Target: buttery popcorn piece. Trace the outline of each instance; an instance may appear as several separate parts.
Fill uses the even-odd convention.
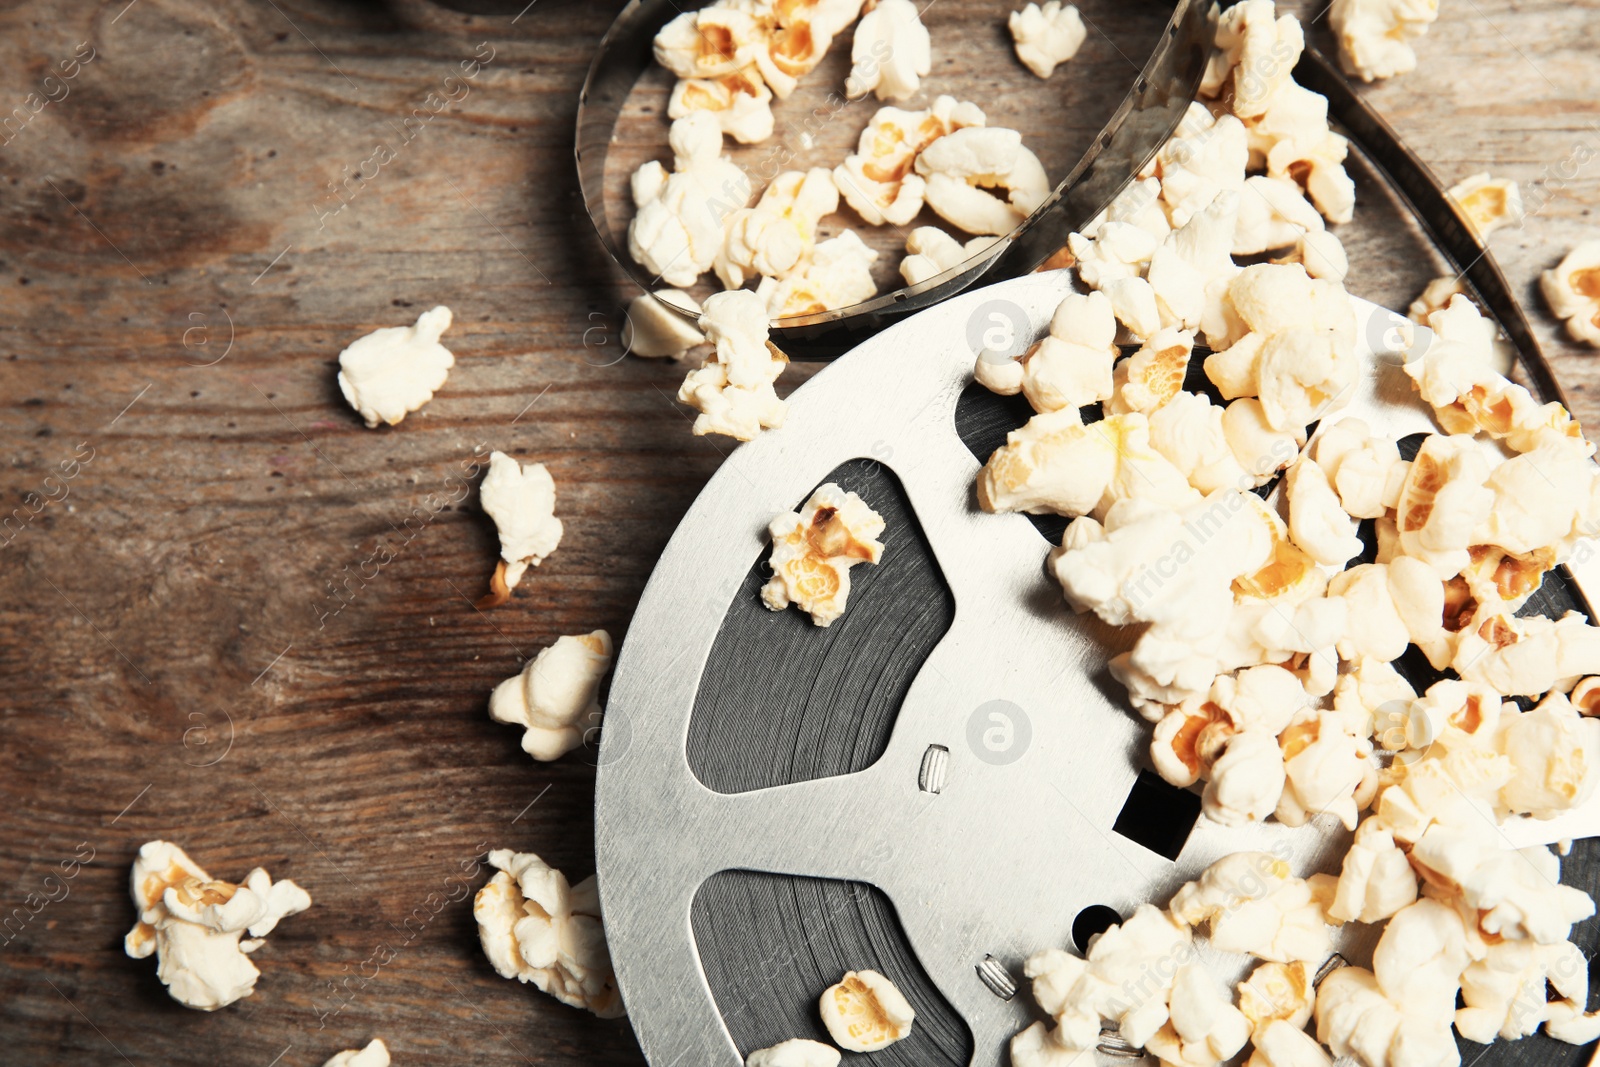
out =
[[[845,1050],[860,1053],[878,1051],[909,1035],[916,1014],[908,1001],[888,978],[874,970],[848,971],[841,980],[821,994],[819,1005],[822,1020],[834,1042]]]
[[[1141,412],[1151,416],[1181,392],[1194,343],[1194,333],[1167,326],[1153,333],[1135,353],[1114,367],[1111,402],[1107,409],[1108,413]]]
[[[916,155],[915,170],[926,181],[924,197],[929,207],[955,227],[968,233],[983,235],[1007,235],[1040,205],[1050,193],[1048,178],[1036,156],[1021,144],[1021,135],[1013,130],[994,127],[965,126],[938,138]]]
[[[260,973],[248,956],[263,945],[265,936],[284,918],[306,910],[312,902],[308,894],[290,879],[273,882],[263,868],[254,868],[239,885],[213,879],[177,845],[159,839],[142,845],[131,869],[130,891],[139,919],[124,941],[126,955],[139,960],[157,954],[158,976],[174,1000],[191,1008],[212,1012],[251,994]]]
[[[987,119],[975,104],[957,101],[951,96],[939,96],[929,110],[910,112],[891,106],[879,108],[860,135],[857,151],[834,169],[835,184],[848,204],[870,225],[907,225],[923,207],[926,181],[913,170],[918,155],[938,139],[955,130],[968,127],[983,127]]]
[[[714,115],[723,133],[744,144],[758,143],[770,137],[774,129],[774,117],[771,109],[772,93],[764,82],[758,69],[754,65],[716,78],[681,79],[675,86],[669,99],[667,114],[673,120],[683,118],[693,112],[703,111]]]
[[[1512,179],[1493,179],[1486,171],[1469,177],[1449,189],[1446,194],[1453,200],[1458,211],[1481,240],[1486,238],[1497,229],[1520,223],[1524,213],[1524,205],[1518,184]]]
[[[1568,331],[1574,340],[1600,347],[1600,241],[1587,241],[1575,246],[1555,268],[1543,272],[1540,277],[1541,290],[1553,314],[1566,322]]]
[[[601,629],[582,636],[563,636],[528,662],[519,674],[495,686],[489,701],[489,714],[494,721],[526,727],[521,746],[538,761],[553,761],[581,744],[586,732],[599,726],[603,712],[597,698],[599,683],[612,664],[613,645],[609,634]]]
[[[818,243],[796,269],[781,279],[765,276],[755,292],[765,302],[768,314],[775,318],[813,314],[846,307],[871,299],[878,292],[870,267],[879,254],[865,245],[853,231],[847,229],[835,237]]]
[[[1074,516],[1088,512],[1102,518],[1117,500],[1133,498],[1175,509],[1187,506],[1200,498],[1178,469],[1149,445],[1148,420],[1140,413],[1111,416],[1085,427],[1075,407],[1035,415],[1025,426],[1008,434],[1007,443],[990,456],[978,480],[979,505],[989,512],[1023,511]]]
[[[1260,1045],[1262,1032],[1275,1022],[1285,1022],[1297,1030],[1302,1029],[1310,1019],[1316,995],[1312,980],[1312,969],[1304,960],[1287,963],[1268,962],[1257,965],[1247,978],[1237,985],[1239,1008],[1250,1024],[1254,1040]]]
[[[753,64],[766,45],[766,29],[751,10],[736,4],[713,3],[702,10],[682,13],[667,23],[657,34],[653,42],[653,53],[657,62],[681,79],[708,79],[733,74]]]
[[[855,22],[861,12],[862,0],[789,0],[789,2],[773,4],[770,9],[773,23],[768,29],[767,47],[756,55],[756,61],[765,79],[780,99],[786,99],[797,85],[800,77],[811,72],[821,61],[836,36]]]
[[[717,116],[710,111],[693,111],[672,122],[668,140],[676,158],[671,174],[657,161],[646,162],[633,174],[631,188],[637,211],[628,228],[628,250],[635,260],[670,285],[681,287],[693,284],[702,273],[711,268],[722,245],[724,224],[729,215],[747,205],[752,191],[749,176],[721,152],[722,132]]]
[[[1086,39],[1087,32],[1077,9],[1073,4],[1063,4],[1058,0],[1047,0],[1042,6],[1031,1],[1021,10],[1009,14],[1008,25],[1018,59],[1033,73],[1041,79],[1049,78],[1056,66],[1073,58]]]
[[[338,383],[346,402],[362,416],[368,428],[375,428],[380,422],[397,425],[407,414],[420,409],[444,383],[455,361],[453,354],[438,341],[451,324],[452,314],[448,307],[438,306],[422,314],[414,326],[381,328],[353,342],[340,353]]]
[[[929,33],[921,21],[917,5],[910,0],[877,0],[877,4],[859,20],[852,44],[852,69],[846,80],[846,96],[853,100],[873,91],[880,100],[906,100],[920,89],[920,80],[931,70],[931,47]]]
[[[809,1039],[791,1039],[773,1046],[752,1052],[746,1061],[746,1067],[837,1067],[841,1059],[841,1053],[831,1046]]]
[[[506,454],[496,451],[490,454],[488,473],[481,484],[480,497],[484,510],[495,523],[500,541],[502,561],[498,569],[496,585],[503,585],[507,592],[516,587],[527,568],[538,565],[558,548],[563,532],[563,524],[553,514],[555,503],[555,487],[552,477],[542,463],[521,464]]]
[[[1475,532],[1489,517],[1496,494],[1484,485],[1491,472],[1483,453],[1470,437],[1429,435],[1422,443],[1400,488],[1395,517],[1400,547],[1406,555],[1430,565],[1442,580],[1455,576],[1468,565]]]
[[[1438,15],[1438,0],[1333,0],[1328,19],[1338,41],[1340,65],[1345,72],[1366,82],[1393,77],[1415,70],[1417,59],[1411,42],[1425,34]]]
[[[796,269],[812,252],[819,220],[838,209],[839,195],[830,171],[821,167],[804,171],[787,171],[774,177],[755,207],[736,210],[726,218],[722,247],[713,260],[714,271],[727,289],[739,289],[752,274],[779,278]]]
[[[1305,880],[1290,875],[1287,863],[1264,852],[1239,852],[1225,857],[1208,867],[1199,879],[1185,884],[1174,897],[1168,910],[1176,920],[1191,928],[1209,922],[1211,943],[1222,951],[1248,953],[1266,961],[1284,963],[1303,961],[1319,964],[1331,953],[1331,939],[1320,909]]]
[[[715,348],[700,369],[689,372],[678,394],[678,400],[700,411],[692,430],[697,435],[716,433],[750,441],[763,429],[782,426],[787,405],[777,397],[773,384],[787,365],[787,359],[767,342],[769,326],[766,308],[761,296],[747,290],[734,290],[709,296],[698,324]]]
[[[473,911],[485,955],[499,975],[528,983],[568,1005],[589,1011],[602,1018],[618,1018],[625,1015],[605,941],[594,876],[572,887],[561,872],[545,864],[537,855],[503,849],[490,852],[488,859],[497,872],[475,897]]]
[[[381,1039],[375,1038],[361,1049],[341,1051],[326,1061],[322,1067],[389,1067],[391,1060],[386,1046]]]
[[[684,358],[692,348],[705,342],[705,337],[689,319],[672,311],[667,305],[681,309],[697,319],[703,309],[691,295],[675,289],[663,289],[653,293],[642,293],[629,304],[621,337],[623,348],[634,355],[648,358],[669,357],[676,360]]]
[[[1355,829],[1361,808],[1371,799],[1376,790],[1378,768],[1372,757],[1372,744],[1363,736],[1357,737],[1346,729],[1342,716],[1335,711],[1323,711],[1303,718],[1284,731],[1279,740],[1284,760],[1285,784],[1275,812],[1279,821],[1291,826],[1303,825],[1313,814],[1326,813],[1336,815],[1347,829]]]
[[[817,626],[827,627],[845,611],[850,589],[849,569],[861,562],[878,563],[884,546],[877,538],[885,528],[884,520],[856,494],[845,492],[830,482],[818,488],[797,513],[783,513],[772,520],[769,530],[773,545],[770,562],[773,576],[762,589],[763,603],[772,611],[781,611],[793,603],[808,613]]]

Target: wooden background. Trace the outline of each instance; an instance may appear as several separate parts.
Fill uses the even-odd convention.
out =
[[[422,0],[361,3],[326,0],[30,0],[0,12],[0,115],[17,106],[86,41],[96,57],[0,150],[0,497],[8,510],[56,497],[6,541],[0,559],[0,916],[18,917],[0,938],[0,1062],[318,1065],[333,1052],[383,1035],[400,1064],[640,1064],[627,1024],[599,1021],[494,975],[479,952],[466,894],[484,881],[474,862],[487,846],[534,850],[577,878],[592,871],[592,752],[535,765],[485,712],[486,692],[554,637],[602,626],[620,638],[659,548],[729,445],[693,437],[672,397],[681,368],[616,357],[621,304],[632,295],[605,258],[584,215],[569,154],[577,92],[593,48],[619,4],[550,0],[476,16]],[[1536,213],[1492,242],[1586,422],[1599,418],[1594,357],[1564,343],[1534,295],[1536,276],[1578,239],[1599,237],[1600,6],[1447,0],[1414,72],[1368,94],[1437,171],[1451,181],[1485,168],[1522,180]],[[238,878],[257,863],[311,891],[314,909],[282,924],[255,958],[265,972],[255,996],[211,1016],[182,1009],[120,944],[134,917],[125,881],[137,845],[158,836],[179,841],[216,876]],[[477,445],[545,461],[555,475],[566,540],[507,607],[485,616],[471,609],[494,558],[493,530],[455,479]],[[338,349],[370,328],[406,323],[435,302],[454,308],[456,367],[438,398],[395,430],[367,431],[341,401],[333,376]],[[356,172],[380,139],[398,150],[342,209],[329,184]],[[398,124],[433,92],[456,96],[406,145]],[[443,78],[486,45],[495,56],[467,86]],[[90,456],[70,480],[44,482],[62,463]],[[94,854],[65,882],[62,862]]]

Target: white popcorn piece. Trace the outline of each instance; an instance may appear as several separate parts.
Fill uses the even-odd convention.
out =
[[[1261,733],[1274,737],[1283,732],[1300,713],[1314,707],[1298,679],[1290,672],[1279,666],[1267,664],[1248,668],[1235,675],[1225,675],[1217,678],[1211,690],[1211,701],[1227,714],[1236,729]]]
[[[763,602],[768,609],[780,612],[792,603],[808,613],[817,626],[827,627],[845,611],[850,590],[849,569],[861,562],[878,563],[884,547],[877,539],[886,526],[882,518],[855,493],[846,492],[830,482],[817,488],[798,512],[786,512],[774,518],[768,528],[773,544],[770,562],[773,576],[762,589]]]
[[[1209,205],[1221,191],[1243,192],[1246,181],[1245,172],[1249,157],[1248,134],[1243,124],[1233,115],[1225,114],[1213,120],[1205,106],[1197,102],[1190,106],[1190,114],[1200,117],[1205,123],[1186,123],[1173,138],[1162,147],[1157,157],[1161,183],[1161,194],[1171,225],[1180,229],[1197,213]],[[1236,236],[1229,239],[1230,252],[1237,241]]]
[[[1155,293],[1162,324],[1202,329],[1213,348],[1219,344],[1217,334],[1224,320],[1223,299],[1229,281],[1239,273],[1230,255],[1239,202],[1239,193],[1225,189],[1171,234],[1152,252],[1146,276]]]
[[[1015,511],[1072,516],[1089,513],[1103,518],[1117,499],[1134,498],[1171,508],[1188,506],[1200,497],[1178,469],[1149,445],[1149,423],[1142,414],[1113,415],[1087,426],[1082,423],[1076,408],[1068,407],[1034,416],[1026,425],[1008,434],[1007,443],[992,454],[978,478],[979,505],[989,512]]]
[[[1354,183],[1342,165],[1348,153],[1348,141],[1328,128],[1326,98],[1287,79],[1268,98],[1266,110],[1257,117],[1245,119],[1250,134],[1252,165],[1264,166],[1269,177],[1290,179],[1305,188],[1314,205],[1327,221],[1336,224],[1347,222],[1353,217]]]
[[[1223,97],[1233,114],[1244,119],[1261,116],[1283,86],[1291,82],[1291,73],[1304,47],[1304,35],[1298,20],[1291,15],[1276,17],[1272,0],[1244,0],[1224,10],[1217,24],[1214,48],[1200,86],[1201,95],[1209,97]]]
[[[750,441],[763,429],[782,426],[787,405],[777,397],[773,384],[787,365],[787,359],[767,342],[769,329],[766,305],[758,294],[745,290],[734,290],[709,296],[698,323],[715,350],[700,369],[688,373],[677,398],[702,413],[694,421],[693,432],[697,435],[716,433]]]
[[[1564,1032],[1563,1022],[1581,1014],[1588,995],[1587,961],[1577,946],[1565,941],[1547,946],[1525,940],[1500,940],[1485,945],[1482,958],[1476,958],[1462,974],[1461,991],[1465,1006],[1455,1012],[1455,1025],[1462,1038],[1487,1045],[1499,1037],[1514,1041],[1532,1034],[1548,1019],[1557,1020],[1555,1037]],[[1563,999],[1548,1002],[1546,990],[1553,986]],[[1600,1035],[1599,1031],[1588,1035],[1588,1041]]]
[[[1495,546],[1522,560],[1547,549],[1555,561],[1567,559],[1577,542],[1600,528],[1600,470],[1590,458],[1591,445],[1583,439],[1549,434],[1533,449],[1516,455],[1495,467],[1483,484],[1493,494],[1493,504],[1472,537],[1475,544]]]
[[[1412,846],[1410,863],[1427,882],[1431,897],[1456,910],[1458,923],[1464,921],[1469,933],[1491,944],[1506,939],[1552,945],[1565,943],[1574,924],[1594,914],[1594,903],[1583,889],[1559,884],[1560,859],[1542,845],[1515,851],[1506,849],[1488,823],[1465,823],[1458,826],[1433,825]]]
[[[1329,11],[1329,23],[1338,41],[1340,65],[1345,72],[1366,82],[1393,77],[1415,70],[1417,58],[1411,42],[1425,34],[1438,15],[1438,0],[1334,0]]]
[[[409,413],[421,409],[443,385],[455,361],[453,354],[438,341],[451,324],[453,315],[448,307],[438,306],[422,314],[413,326],[381,328],[354,341],[340,352],[338,382],[346,402],[360,414],[369,429],[384,423],[395,426]]]
[[[1363,551],[1355,520],[1343,510],[1340,499],[1322,468],[1308,456],[1303,456],[1288,468],[1284,484],[1289,510],[1289,533],[1294,542],[1320,564],[1341,567]]]
[[[1297,184],[1292,180],[1253,174],[1244,180],[1239,205],[1238,222],[1233,239],[1232,254],[1236,256],[1251,255],[1294,247],[1312,233],[1326,233],[1322,216],[1306,198]]]
[[[1268,962],[1257,965],[1246,979],[1237,985],[1239,1008],[1250,1024],[1254,1042],[1261,1045],[1263,1032],[1273,1023],[1286,1023],[1298,1031],[1310,1020],[1316,996],[1312,970],[1304,960],[1286,963]]]
[[[1209,922],[1211,945],[1222,951],[1247,953],[1268,961],[1282,963],[1305,961],[1319,965],[1332,950],[1328,927],[1306,881],[1292,875],[1286,862],[1265,852],[1238,852],[1213,863],[1197,880],[1185,884],[1174,896],[1168,910],[1177,921],[1192,928]]]
[[[622,348],[634,355],[649,358],[667,357],[677,360],[685,358],[691,349],[705,342],[705,337],[690,319],[674,312],[668,305],[681,309],[697,320],[702,307],[692,296],[677,289],[664,289],[639,295],[629,304],[621,337]]]
[[[839,1050],[820,1042],[806,1039],[790,1039],[773,1046],[752,1052],[746,1061],[746,1067],[837,1067],[841,1059]]]
[[[775,318],[815,314],[825,311],[849,307],[870,299],[878,293],[870,268],[879,254],[864,244],[854,231],[846,229],[836,236],[818,243],[796,269],[780,280],[765,276],[755,292],[765,303],[769,315]]]
[[[1194,951],[1191,932],[1160,908],[1142,903],[1125,922],[1114,925],[1091,941],[1085,958],[1055,948],[1031,955],[1024,968],[1039,1006],[1056,1021],[1056,1029],[1048,1031],[1039,1023],[1013,1038],[1011,1049],[1016,1063],[1052,1067],[1069,1059],[1071,1054],[1092,1048],[1098,1043],[1102,1019],[1111,1021],[1123,1041],[1136,1048],[1144,1047],[1170,1019],[1168,1002],[1177,962],[1192,958]]]
[[[1132,339],[1141,341],[1148,340],[1161,328],[1160,314],[1153,287],[1142,277],[1133,275],[1107,280],[1099,289],[1111,302],[1115,317],[1126,329],[1127,333]]]
[[[1116,323],[1111,302],[1103,293],[1093,292],[1086,295],[1073,293],[1065,297],[1054,311],[1048,336],[1029,348],[1019,360],[1023,370],[1021,389],[1037,413],[1079,408],[1112,397],[1114,363],[1118,350],[1115,344]]]
[[[360,1050],[343,1050],[324,1062],[323,1067],[390,1067],[391,1059],[386,1046],[381,1039],[375,1038]]]
[[[1369,1067],[1406,1067],[1412,1063],[1454,1067],[1460,1063],[1451,1029],[1449,1015],[1425,1015],[1389,1001],[1371,971],[1348,965],[1335,970],[1324,979],[1319,989],[1316,1007],[1316,1037],[1338,1057],[1350,1056]]]
[[[855,99],[872,92],[881,100],[904,100],[914,95],[931,68],[931,41],[913,0],[877,0],[877,4],[859,20],[852,44],[852,68],[846,80],[846,96]]]
[[[1264,405],[1256,397],[1241,397],[1228,404],[1222,412],[1222,426],[1224,435],[1236,461],[1245,473],[1251,485],[1262,485],[1294,460],[1305,441],[1305,433],[1303,427],[1291,426],[1282,430],[1275,429],[1269,422]]]
[[[1283,261],[1300,263],[1312,278],[1321,278],[1342,284],[1349,274],[1349,260],[1341,241],[1334,233],[1324,230],[1307,231],[1300,239],[1292,256]]]
[[[1569,703],[1583,715],[1587,717],[1600,716],[1600,677],[1590,676],[1582,679],[1568,695]]]
[[[1019,132],[996,127],[965,126],[938,138],[916,155],[915,170],[926,182],[924,197],[928,206],[957,229],[977,235],[1007,235],[1050,195],[1049,179],[1036,156],[1022,144]]]
[[[563,636],[530,660],[519,674],[498,684],[489,698],[489,714],[493,721],[525,727],[522,748],[539,761],[553,761],[582,744],[586,733],[600,726],[602,710],[597,697],[599,683],[612,664],[613,642],[606,630],[597,630],[582,636]]]
[[[968,127],[983,127],[987,119],[975,104],[956,101],[953,97],[939,96],[929,110],[910,112],[891,106],[878,109],[860,136],[857,150],[834,170],[835,183],[844,199],[869,225],[907,225],[923,207],[926,182],[914,169],[916,159],[925,148],[952,131]]]
[[[1244,269],[1228,284],[1226,300],[1249,332],[1206,359],[1205,372],[1226,398],[1257,396],[1269,426],[1280,431],[1303,427],[1346,404],[1360,370],[1355,353],[1355,314],[1346,292],[1337,282],[1311,278],[1299,264],[1259,264]]]
[[[1216,760],[1202,796],[1202,811],[1208,819],[1225,826],[1236,826],[1262,821],[1278,808],[1286,780],[1282,754],[1274,737],[1262,732],[1246,731],[1229,738],[1222,753]]]
[[[264,944],[264,937],[284,918],[304,911],[312,904],[309,895],[290,879],[273,882],[264,868],[254,868],[240,884],[214,880],[176,844],[156,839],[141,846],[130,873],[130,891],[139,919],[124,939],[125,954],[134,959],[158,956],[158,976],[174,1000],[190,1008],[211,1012],[252,994],[260,973],[248,956]]]
[[[563,534],[563,524],[554,516],[555,488],[553,479],[542,463],[522,463],[496,450],[489,456],[489,470],[480,487],[480,499],[484,510],[495,523],[500,543],[501,559],[494,582],[497,593],[502,586],[508,599],[510,589],[515,588],[528,567],[537,566],[558,548]],[[478,605],[483,608],[503,601],[495,594]]]
[[[1330,710],[1306,716],[1283,732],[1279,740],[1284,762],[1285,784],[1276,809],[1277,820],[1291,826],[1302,825],[1314,815],[1324,813],[1336,815],[1347,829],[1355,829],[1364,800],[1369,803],[1376,790],[1378,767],[1372,757],[1372,743],[1347,731],[1341,714]]]
[[[701,274],[710,269],[721,246],[726,217],[747,205],[752,191],[749,176],[721,152],[722,132],[717,116],[709,111],[694,111],[672,122],[668,138],[675,155],[674,170],[670,175],[658,162],[644,163],[631,179],[636,212],[627,229],[630,256],[671,286],[692,285]]]
[[[1372,923],[1386,920],[1418,898],[1418,881],[1404,851],[1396,844],[1392,833],[1377,818],[1367,818],[1358,827],[1352,846],[1344,858],[1333,902],[1326,909],[1327,918],[1334,923],[1355,922]]]
[[[1518,618],[1505,613],[1503,605],[1484,605],[1462,631],[1451,665],[1465,680],[1483,683],[1508,696],[1538,696],[1600,669],[1600,630],[1588,624],[1583,616],[1572,611],[1558,621],[1542,617]]]
[[[1026,1029],[1015,1034],[1009,1042],[1008,1049],[1012,1067],[1071,1067],[1083,1049],[1065,1047],[1061,1042],[1062,1029],[1050,1030],[1043,1022],[1035,1022]],[[1096,1022],[1096,1036],[1098,1033],[1098,1022]]]
[[[890,979],[874,970],[848,971],[840,981],[826,990],[819,1000],[821,1018],[831,1037],[840,1048],[859,1053],[878,1051],[908,1036],[915,1018],[915,1011]]]
[[[1300,1027],[1280,1020],[1274,1020],[1253,1036],[1254,1048],[1245,1067],[1332,1067],[1333,1060],[1317,1041]]]
[[[1499,229],[1521,223],[1525,209],[1519,186],[1513,179],[1493,179],[1486,171],[1468,177],[1450,188],[1447,193],[1459,213],[1467,222],[1481,240]]]
[[[537,855],[504,849],[491,851],[488,862],[498,871],[475,897],[473,911],[485,955],[498,974],[530,984],[568,1005],[589,1011],[602,1018],[620,1018],[625,1014],[605,942],[596,883],[593,876],[572,887],[561,872],[545,864]]]
[[[1339,654],[1346,659],[1366,657],[1390,662],[1403,654],[1410,639],[1410,633],[1395,604],[1389,581],[1389,564],[1361,564],[1350,568],[1330,579],[1327,594],[1329,598],[1342,598],[1345,602],[1349,619],[1347,633],[1338,643]]]
[[[758,69],[753,66],[716,78],[699,78],[680,80],[675,86],[669,99],[667,114],[673,120],[683,118],[693,112],[703,111],[715,115],[722,132],[743,144],[759,143],[769,138],[774,130],[774,117],[771,107],[772,93],[763,80]]]
[[[976,237],[963,244],[935,226],[916,227],[907,235],[905,245],[907,255],[900,263],[899,270],[907,285],[917,285],[964,263],[978,255],[993,244],[994,240],[988,237]]]
[[[1148,415],[1150,445],[1177,467],[1195,489],[1207,494],[1221,488],[1243,488],[1255,484],[1236,457],[1224,429],[1224,409],[1216,406],[1205,395],[1180,390],[1177,395]]]
[[[1351,417],[1322,430],[1312,444],[1313,457],[1338,493],[1340,507],[1352,518],[1380,518],[1397,505],[1402,484],[1408,469],[1403,465],[1396,442],[1391,439],[1372,435],[1363,421]]]
[[[1540,277],[1541,290],[1552,313],[1565,321],[1569,333],[1574,340],[1600,347],[1600,241],[1585,241],[1573,248],[1555,268],[1543,272]]]
[[[778,278],[792,272],[813,252],[819,220],[838,209],[839,195],[830,171],[821,167],[803,171],[788,171],[775,176],[754,208],[742,208],[730,214],[725,224],[723,242],[712,264],[725,288],[739,289],[752,274]]]
[[[1580,716],[1563,694],[1552,691],[1533,710],[1510,717],[1502,729],[1500,743],[1503,752],[1510,758],[1515,774],[1501,791],[1501,801],[1509,811],[1546,819],[1584,803],[1593,794],[1600,775],[1600,720]]]
[[[1407,1013],[1436,1018],[1452,1018],[1461,974],[1471,959],[1462,919],[1452,906],[1425,897],[1399,910],[1386,925],[1373,954],[1373,972],[1380,989],[1391,1002],[1404,1006]]]
[[[1272,530],[1238,490],[1221,490],[1180,510],[1139,499],[1124,499],[1112,505],[1105,515],[1103,536],[1067,548],[1074,538],[1064,536],[1064,547],[1052,552],[1050,566],[1075,612],[1093,611],[1112,626],[1149,621],[1166,627],[1168,635],[1181,639],[1214,630],[1216,620],[1232,609],[1232,580],[1257,569],[1270,555]],[[1243,722],[1254,705],[1249,697],[1260,688],[1230,680],[1219,704]]]
[[[1039,78],[1048,80],[1057,65],[1072,60],[1086,39],[1087,33],[1076,6],[1055,0],[1048,0],[1041,6],[1031,1],[1023,9],[1010,13],[1008,25],[1018,59]]]
[[[1177,967],[1169,997],[1169,1021],[1147,1041],[1147,1049],[1163,1063],[1182,1066],[1218,1064],[1234,1058],[1249,1040],[1250,1024],[1246,1016],[1229,1002],[1226,989],[1202,962],[1190,961]]]

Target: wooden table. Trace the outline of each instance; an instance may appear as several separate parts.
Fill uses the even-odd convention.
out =
[[[0,13],[0,109],[48,88],[57,99],[11,128],[0,154],[0,421],[6,444],[0,492],[14,515],[0,560],[4,711],[0,718],[0,913],[12,917],[0,948],[0,1060],[19,1063],[313,1064],[380,1034],[401,1063],[641,1063],[625,1023],[599,1021],[496,976],[481,957],[466,895],[485,879],[475,863],[490,846],[533,850],[577,878],[592,870],[592,752],[535,765],[485,712],[486,692],[558,635],[604,627],[620,639],[656,554],[729,445],[693,437],[673,396],[681,368],[616,356],[621,304],[631,296],[591,235],[569,155],[577,92],[594,46],[619,4],[544,0],[522,14],[471,15],[420,0],[362,4],[329,0],[30,0]],[[1585,420],[1600,416],[1593,357],[1562,342],[1534,295],[1536,276],[1579,238],[1600,236],[1596,171],[1600,140],[1597,6],[1447,2],[1414,72],[1368,94],[1445,178],[1487,169],[1533,184],[1558,175],[1525,227],[1496,234],[1493,244]],[[316,906],[282,924],[255,958],[265,972],[255,996],[210,1016],[176,1006],[146,963],[123,957],[129,863],[142,841],[175,839],[217,876],[238,878],[257,863],[310,889]],[[436,302],[453,307],[456,367],[435,401],[395,430],[368,431],[341,402],[333,375],[338,350],[368,329],[405,323]],[[479,447],[545,461],[554,472],[566,539],[506,608],[475,612],[495,551],[492,527],[454,479]],[[43,79],[76,55],[70,82]]]

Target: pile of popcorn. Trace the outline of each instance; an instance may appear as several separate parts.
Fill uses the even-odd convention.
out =
[[[1600,679],[1600,630],[1575,611],[1560,619],[1517,616],[1548,571],[1571,558],[1600,527],[1600,469],[1571,414],[1507,379],[1496,329],[1465,295],[1432,287],[1420,310],[1433,337],[1408,349],[1404,370],[1440,425],[1406,460],[1397,442],[1341,412],[1362,373],[1342,246],[1326,226],[1351,218],[1354,188],[1343,167],[1347,142],[1328,128],[1326,101],[1293,82],[1302,28],[1267,0],[1247,0],[1223,12],[1201,99],[1137,182],[1069,243],[1085,293],[1065,298],[1044,339],[1015,361],[983,353],[974,376],[991,391],[1024,395],[1036,413],[984,465],[976,490],[985,510],[1058,514],[1072,519],[1048,563],[1070,606],[1138,634],[1109,667],[1153,729],[1150,760],[1169,783],[1202,787],[1203,817],[1233,827],[1272,818],[1296,826],[1327,813],[1356,833],[1340,874],[1297,879],[1273,856],[1245,853],[1223,859],[1161,909],[1148,904],[1091,943],[1085,958],[1052,948],[1027,962],[1037,1001],[1055,1023],[1025,1029],[1011,1047],[1015,1067],[1053,1067],[1100,1043],[1102,1023],[1166,1064],[1207,1065],[1231,1059],[1253,1040],[1252,1065],[1329,1064],[1327,1049],[1369,1065],[1457,1063],[1451,1027],[1475,1042],[1534,1032],[1584,1044],[1600,1035],[1600,1017],[1586,1015],[1587,963],[1567,936],[1595,907],[1584,891],[1559,885],[1559,858],[1546,848],[1507,850],[1498,826],[1513,815],[1546,820],[1585,802],[1600,779],[1600,719],[1589,717]],[[1371,971],[1345,966],[1314,988],[1311,978],[1331,954],[1329,926],[1386,922]],[[1209,925],[1211,947],[1264,961],[1234,999],[1193,955],[1193,928]],[[1419,694],[1392,664],[1413,645],[1443,677]],[[1213,395],[1182,388],[1197,338]],[[1456,199],[1482,233],[1499,218],[1465,190]],[[1125,977],[1169,975],[1163,988],[1129,1001]],[[1581,255],[1554,283],[1582,292]],[[1364,522],[1375,531],[1375,555],[1358,535]],[[1140,347],[1120,361],[1118,340]],[[1233,257],[1275,257],[1243,267]]]

